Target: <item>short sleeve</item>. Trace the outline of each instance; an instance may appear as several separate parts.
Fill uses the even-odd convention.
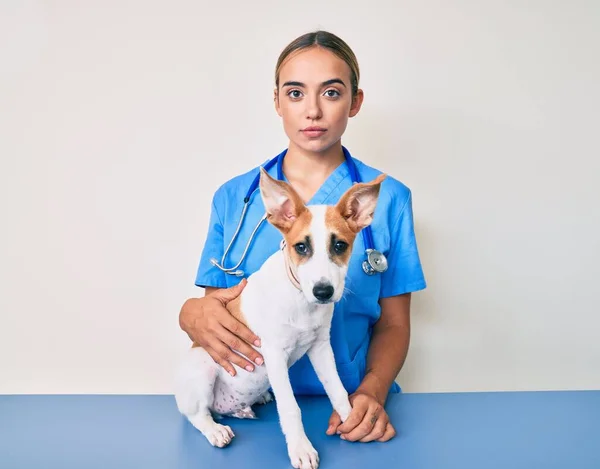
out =
[[[390,234],[390,248],[387,255],[388,265],[388,270],[382,274],[381,288],[380,297],[389,297],[420,290],[426,288],[426,284],[418,250],[414,228],[412,201],[412,192],[408,190],[406,199],[401,207]]]
[[[217,207],[218,193],[216,193],[212,200],[208,231],[196,275],[195,285],[203,288],[208,287],[226,288],[226,274],[212,264],[210,260],[214,258],[221,262],[224,250],[224,241],[222,217],[220,215]]]

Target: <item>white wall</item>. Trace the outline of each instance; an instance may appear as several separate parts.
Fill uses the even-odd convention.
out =
[[[366,100],[360,115],[352,121],[344,141],[353,154],[405,181],[413,190],[417,232],[429,288],[415,296],[413,340],[408,360],[399,378],[406,392],[600,388],[600,237],[599,64],[598,2],[359,1],[286,3],[278,2],[242,2],[228,15],[229,2],[137,1],[54,2],[5,0],[0,3],[0,393],[171,393],[172,367],[189,340],[178,328],[178,311],[186,297],[203,293],[192,285],[208,221],[210,195],[221,182],[279,152],[287,142],[272,103],[273,70],[279,50],[299,34],[322,26],[345,37],[359,57]]]

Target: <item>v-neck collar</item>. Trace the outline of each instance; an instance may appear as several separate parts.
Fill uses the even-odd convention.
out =
[[[328,177],[313,196],[307,203],[309,205],[326,203],[328,199],[339,185],[349,174],[347,162],[344,160]]]
[[[307,205],[325,204],[334,191],[349,174],[349,168],[346,160],[343,160],[326,179],[324,182],[312,197],[306,204]],[[289,181],[282,171],[283,181],[289,183]]]

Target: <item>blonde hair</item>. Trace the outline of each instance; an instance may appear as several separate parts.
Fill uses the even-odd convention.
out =
[[[294,52],[313,47],[321,47],[330,51],[343,60],[349,66],[351,73],[351,87],[353,96],[357,95],[360,72],[358,62],[354,53],[347,43],[334,34],[326,31],[319,30],[302,35],[290,42],[281,53],[276,64],[275,75],[275,82],[277,89],[279,86],[279,78],[280,70],[284,61]]]

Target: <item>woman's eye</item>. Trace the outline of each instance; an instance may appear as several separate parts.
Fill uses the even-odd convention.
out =
[[[288,92],[288,96],[292,97],[292,98],[296,99],[300,97],[301,97],[301,92],[298,90],[290,90],[292,91]]]
[[[345,252],[348,246],[348,244],[342,241],[337,241],[334,246],[334,249],[337,254],[341,254]]]
[[[340,94],[337,90],[331,89],[332,90],[327,90],[325,93],[327,97],[329,97],[334,98],[339,96]]]
[[[306,245],[302,243],[299,243],[295,245],[295,249],[297,253],[303,255],[307,253],[307,247]]]

